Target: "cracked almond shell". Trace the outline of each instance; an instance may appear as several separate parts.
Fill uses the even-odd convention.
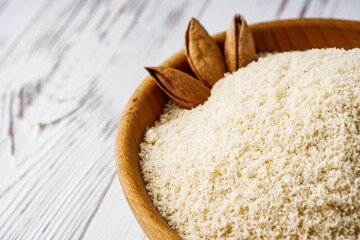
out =
[[[155,80],[157,84],[168,96],[180,105],[188,109],[190,109],[204,103],[210,95],[210,90],[205,84],[201,82],[197,79],[186,73],[177,69],[169,67],[146,67],[146,69],[149,73]]]
[[[226,65],[229,72],[233,72],[240,68],[245,66],[254,60],[256,56],[255,43],[251,31],[243,17],[237,13],[233,19],[228,30],[227,29],[224,45],[224,49]]]
[[[188,62],[192,70],[199,80],[205,83],[208,87],[212,87],[219,79],[223,78],[226,69],[223,56],[220,49],[216,43],[213,39],[207,32],[204,28],[196,19],[192,18],[189,23],[185,36],[185,54]]]

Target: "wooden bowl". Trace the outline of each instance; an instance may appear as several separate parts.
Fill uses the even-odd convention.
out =
[[[154,206],[145,188],[145,184],[141,173],[138,154],[139,150],[139,145],[143,137],[146,128],[153,125],[163,111],[164,106],[168,99],[166,95],[161,91],[150,77],[147,77],[135,91],[128,103],[119,122],[116,139],[116,163],[118,175],[125,195],[129,205],[137,220],[149,239],[181,239],[174,230],[172,230]],[[311,48],[318,48],[335,47],[347,49],[356,47],[360,47],[360,22],[339,20],[321,19],[295,19],[269,22],[256,24],[250,26],[255,41],[257,52],[264,52],[297,50],[303,50]],[[191,71],[186,61],[183,49],[165,61],[161,66],[171,66],[191,73]],[[222,50],[225,35],[224,32],[213,36]]]

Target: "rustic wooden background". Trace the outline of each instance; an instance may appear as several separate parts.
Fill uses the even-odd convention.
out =
[[[183,37],[189,20],[193,15],[213,34],[226,29],[234,13],[242,13],[250,24],[269,20],[305,17],[339,18],[360,20],[360,1],[316,0],[260,0],[256,1],[238,0],[217,1],[191,0],[172,1],[166,0],[34,0],[0,0],[0,239],[146,239],[128,207],[123,195],[116,175],[114,155],[114,141],[117,122],[128,99],[142,79],[147,75],[143,67],[157,65],[184,46]]]

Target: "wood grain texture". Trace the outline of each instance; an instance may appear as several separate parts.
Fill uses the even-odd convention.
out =
[[[162,239],[180,239],[180,237],[174,232],[157,211],[147,193],[141,173],[138,154],[139,152],[139,145],[145,132],[148,127],[153,125],[160,115],[167,100],[164,93],[157,86],[154,79],[147,77],[137,89],[126,106],[118,126],[118,130],[116,138],[116,159],[118,175],[126,198],[136,218],[149,239],[159,240]],[[266,52],[300,50],[304,50],[312,48],[321,48],[336,47],[348,49],[360,47],[360,22],[323,19],[298,19],[296,20],[290,20],[276,21],[257,24],[250,26],[251,31],[253,34],[256,48],[258,52]],[[186,59],[184,51],[180,51],[162,64],[161,66],[167,66],[177,68],[184,70],[186,66]],[[225,37],[225,32],[213,36],[222,49]]]
[[[162,0],[39,0],[34,1],[14,0],[0,0],[0,220],[0,239],[131,239],[140,240],[146,238],[125,201],[116,173],[114,157],[115,131],[123,109],[136,88],[147,75],[144,66],[156,66],[184,46],[184,32],[191,17],[197,18],[211,34],[224,31],[235,13],[243,14],[249,24],[278,19],[305,17],[321,17],[360,20],[360,1],[344,0],[256,0],[193,1],[187,0],[172,1]]]

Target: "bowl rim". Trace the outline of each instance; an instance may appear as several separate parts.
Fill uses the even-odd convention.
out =
[[[175,232],[156,210],[157,214],[155,214],[151,211],[147,211],[148,215],[138,209],[144,210],[147,203],[143,198],[140,198],[133,202],[133,195],[141,196],[143,193],[139,187],[133,189],[133,185],[137,186],[135,178],[127,173],[121,170],[125,167],[131,167],[130,157],[123,158],[124,147],[126,139],[131,137],[126,130],[129,126],[129,122],[134,118],[134,111],[141,102],[132,100],[149,89],[149,85],[152,81],[151,77],[147,76],[139,85],[131,96],[123,111],[117,127],[115,146],[115,158],[118,177],[125,197],[136,219],[147,236],[151,239],[155,239],[155,237],[160,235],[165,239],[181,239],[179,235]],[[272,27],[280,24],[284,27],[295,24],[301,25],[307,23],[316,23],[321,25],[330,22],[336,25],[348,24],[353,28],[360,30],[360,21],[323,18],[302,18],[298,19],[289,19],[269,21],[249,25],[251,29]],[[177,60],[184,55],[184,48],[174,54],[159,65],[162,66],[174,66]],[[225,31],[211,36],[218,42],[218,44],[224,41]],[[157,229],[153,229],[154,224],[155,224],[161,227]],[[154,205],[152,206],[156,209]]]

